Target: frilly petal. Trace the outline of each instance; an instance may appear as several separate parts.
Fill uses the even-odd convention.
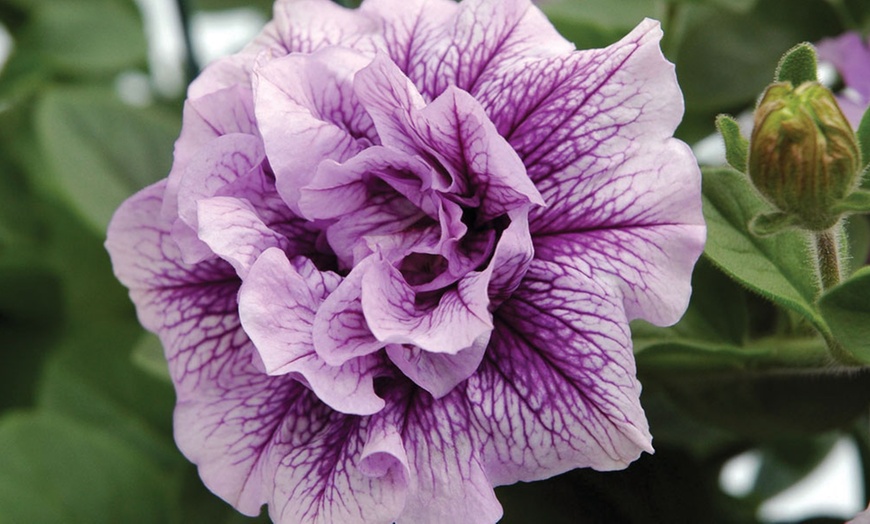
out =
[[[483,462],[492,481],[496,485],[546,478],[580,466],[601,470],[621,469],[637,458],[642,451],[652,452],[648,425],[639,400],[640,386],[636,378],[629,328],[623,313],[620,297],[576,271],[550,263],[535,260],[531,265],[521,286],[496,313],[494,333],[481,367],[466,383],[465,392],[472,408],[472,417],[480,426]]]
[[[339,278],[335,274],[319,272],[310,262],[300,262],[302,274],[294,268],[281,250],[272,248],[265,251],[253,265],[239,292],[239,313],[242,325],[256,347],[269,375],[291,374],[300,378],[329,406],[343,413],[369,415],[383,409],[384,401],[374,393],[373,380],[378,369],[378,360],[372,356],[352,360],[339,366],[330,366],[320,359],[314,349],[312,336],[315,311],[326,296],[338,286]]]

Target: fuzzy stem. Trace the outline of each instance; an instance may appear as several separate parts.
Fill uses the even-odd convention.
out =
[[[815,234],[816,251],[818,259],[818,266],[821,277],[822,291],[826,290],[838,284],[841,280],[841,271],[839,255],[838,236],[839,225],[827,231],[819,232]]]

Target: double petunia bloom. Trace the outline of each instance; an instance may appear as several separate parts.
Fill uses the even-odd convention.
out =
[[[109,227],[107,245],[118,277],[129,289],[143,325],[161,337],[177,393],[176,440],[211,489],[246,514],[257,514],[265,502],[276,523],[392,523],[495,522],[502,514],[492,486],[545,478],[577,467],[622,468],[652,447],[635,372],[628,321],[639,317],[660,325],[676,322],[687,305],[691,270],[704,245],[699,169],[687,145],[671,137],[682,116],[682,98],[671,66],[660,53],[658,24],[646,20],[620,42],[601,50],[575,51],[528,0],[368,0],[356,11],[321,0],[278,0],[272,21],[246,50],[211,64],[190,87],[171,174],[123,203]]]

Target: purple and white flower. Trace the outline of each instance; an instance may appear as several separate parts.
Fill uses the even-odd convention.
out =
[[[640,401],[628,323],[638,317],[660,325],[676,322],[688,304],[690,274],[705,242],[698,167],[687,145],[671,137],[684,109],[673,68],[660,54],[658,24],[648,19],[618,43],[604,49],[576,51],[528,0],[368,0],[352,11],[323,0],[278,0],[272,21],[246,50],[210,65],[190,87],[170,177],[134,195],[116,212],[106,240],[118,278],[129,288],[142,324],[162,339],[177,394],[175,439],[210,489],[247,515],[257,514],[265,502],[276,523],[392,523],[495,522],[502,514],[492,486],[546,478],[574,468],[621,469],[653,447]]]
[[[870,105],[870,42],[864,40],[858,32],[848,32],[837,37],[824,39],[816,44],[819,59],[831,63],[842,77],[845,88],[837,97],[839,105],[853,128],[857,128],[864,113]]]

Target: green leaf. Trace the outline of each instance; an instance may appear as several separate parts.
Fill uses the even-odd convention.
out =
[[[94,89],[58,88],[49,92],[39,103],[36,110],[36,127],[37,137],[51,169],[49,180],[57,192],[65,198],[99,231],[104,231],[114,211],[122,201],[141,188],[164,177],[171,166],[172,146],[178,130],[178,121],[161,113],[125,106],[109,92]]]
[[[851,193],[843,200],[834,205],[832,211],[834,213],[855,213],[870,214],[870,190],[859,189]]]
[[[672,367],[653,373],[638,374],[645,386],[654,383],[663,388],[676,405],[699,422],[749,438],[763,440],[787,437],[812,435],[847,426],[870,409],[870,372],[866,369],[850,374],[836,370],[828,371],[824,367],[797,369],[781,366],[766,370],[742,369],[738,368],[706,371]],[[797,349],[790,341],[783,341],[781,346],[767,351],[778,351],[784,359],[789,359],[790,350]],[[815,354],[823,355],[826,351],[823,343],[816,341]],[[737,362],[739,355],[731,355]],[[638,367],[642,370],[639,358]]]
[[[34,401],[36,378],[48,352],[53,348],[61,331],[62,321],[62,306],[60,282],[55,274],[31,261],[28,265],[0,263],[0,352],[0,411],[13,407],[31,406]]]
[[[657,6],[645,0],[623,0],[617,3],[607,0],[587,0],[580,2],[573,0],[553,0],[544,4],[543,9],[549,18],[554,19],[568,20],[593,24],[605,29],[631,29],[641,21],[644,17],[656,15]]]
[[[31,24],[22,44],[37,51],[56,68],[65,73],[105,74],[145,64],[147,47],[142,24],[135,10],[123,7],[118,2],[107,1],[55,2],[42,5],[35,10]]]
[[[745,293],[737,284],[704,258],[698,261],[692,276],[693,293],[686,313],[676,325],[666,328],[656,327],[642,321],[632,322],[632,329],[635,351],[640,352],[651,345],[678,340],[689,340],[719,344],[742,345],[747,335],[748,325],[748,314]]]
[[[748,229],[751,234],[760,237],[764,237],[774,235],[795,227],[800,224],[799,218],[793,215],[777,211],[768,213],[761,213],[753,218],[748,225]]]
[[[818,81],[817,74],[817,62],[815,50],[810,43],[805,42],[795,46],[785,53],[778,64],[775,75],[776,82],[789,82],[796,87],[805,82],[814,82]]]
[[[703,15],[698,15],[686,28],[676,63],[678,77],[686,98],[687,110],[691,112],[721,112],[725,109],[750,105],[770,81],[772,73],[783,51],[793,44],[793,36],[783,31],[775,30],[753,13],[737,14],[708,9]]]
[[[49,414],[10,414],[0,420],[0,522],[36,524],[114,524],[118,523],[141,524],[164,524],[172,521],[170,511],[173,484],[167,482],[160,470],[141,453],[108,431]]]
[[[195,0],[195,8],[203,10],[223,10],[243,8],[254,8],[271,18],[274,0]]]
[[[738,124],[734,118],[723,114],[716,117],[716,126],[722,137],[725,143],[726,155],[726,159],[729,165],[742,173],[746,173],[748,164],[748,141],[742,134]]]
[[[757,195],[744,175],[730,168],[705,168],[703,172],[704,213],[708,228],[708,240],[705,253],[715,264],[734,279],[778,305],[799,313],[823,333],[829,332],[826,324],[814,305],[817,289],[817,278],[805,238],[797,231],[786,231],[774,236],[760,238],[753,235],[748,231],[747,225],[752,218],[769,209]]]
[[[135,365],[150,375],[171,384],[171,378],[161,342],[156,335],[146,332],[136,344],[132,352],[132,360]]]
[[[169,466],[178,460],[171,437],[171,423],[174,395],[170,385],[147,374],[132,363],[132,349],[142,336],[142,329],[132,321],[125,323],[120,322],[102,323],[95,319],[92,323],[74,327],[45,365],[38,392],[38,406],[101,427],[111,428],[115,434],[149,455],[154,460]]]
[[[804,478],[818,466],[826,457],[837,441],[838,433],[833,432],[810,438],[777,440],[760,447],[761,457],[761,464],[753,486],[751,496],[760,501],[767,500],[795,484]]]
[[[856,133],[862,160],[861,166],[864,167],[870,165],[870,109],[864,111],[864,113],[859,123]],[[868,177],[866,171],[864,174],[865,178],[864,182],[869,183],[866,179]]]
[[[848,240],[848,259],[844,261],[848,269],[844,274],[850,275],[870,262],[870,216],[860,215],[852,215],[846,219],[845,226],[846,237]]]
[[[858,271],[848,279],[840,284],[826,291],[819,301],[819,307],[833,334],[843,347],[847,351],[862,362],[870,364],[870,306],[870,266]]]

